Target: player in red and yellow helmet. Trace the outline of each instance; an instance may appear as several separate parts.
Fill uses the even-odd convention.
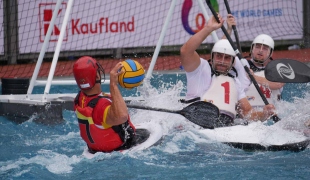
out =
[[[104,70],[100,64],[94,59],[93,58],[88,56],[83,56],[85,57],[82,57],[75,62],[73,68],[73,73],[76,81],[78,85],[81,90],[85,90],[92,89],[95,85],[97,83],[101,83],[101,77],[101,73],[103,73],[102,75],[105,76],[105,74]],[[100,79],[96,79],[97,73],[99,73],[99,75]],[[103,80],[105,78],[104,76]]]
[[[101,81],[105,79],[105,75],[104,70],[100,64],[93,58],[88,56],[83,56],[74,63],[73,70],[74,77],[80,90],[75,99],[75,110],[78,121],[79,122],[80,134],[82,138],[86,143],[90,153],[101,152],[109,152],[119,150],[128,149],[134,144],[135,128],[130,120],[126,104],[122,96],[118,87],[118,75],[123,72],[118,70],[121,69],[123,65],[119,62],[110,72],[110,95],[103,93],[101,87]]]

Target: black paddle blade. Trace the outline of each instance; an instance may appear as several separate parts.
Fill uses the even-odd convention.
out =
[[[218,122],[219,118],[219,111],[218,107],[211,103],[202,101],[198,101],[198,102],[193,103],[183,109],[178,112],[190,121],[204,128],[213,129]]]
[[[305,64],[296,60],[288,59],[277,59],[279,60],[274,60],[268,63],[265,69],[265,75],[266,79],[273,82],[292,83],[303,83],[310,82],[310,67],[309,67]]]

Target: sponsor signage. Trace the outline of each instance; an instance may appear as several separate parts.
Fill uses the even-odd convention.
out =
[[[156,46],[170,7],[171,0],[150,0],[128,1],[100,0],[75,0],[73,4],[68,22],[66,25],[66,30],[61,48],[61,51],[91,50],[96,49],[119,48]],[[258,1],[248,0],[229,0],[230,7],[233,14],[236,18],[240,41],[251,41],[259,34],[263,33],[271,35],[275,40],[300,39],[303,37],[302,28],[302,1],[292,0],[262,0]],[[56,3],[54,0],[39,0],[33,1],[19,0],[19,39],[20,53],[40,52],[49,26]],[[163,45],[180,45],[184,43],[195,33],[205,26],[207,21],[203,16],[197,1],[193,0],[179,0],[175,8],[164,39]],[[60,33],[60,31],[67,6],[66,0],[61,5],[57,16],[47,51],[54,52]],[[220,13],[226,18],[227,13],[223,1],[216,0]],[[210,35],[205,42],[214,42]],[[217,35],[221,38],[223,34],[219,28]],[[210,17],[212,15],[205,4],[205,6]]]

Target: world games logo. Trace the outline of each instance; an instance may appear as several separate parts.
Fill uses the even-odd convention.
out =
[[[191,9],[193,5],[193,1],[191,0],[184,0],[184,2],[182,8],[181,16],[182,24],[185,30],[191,35],[193,35],[201,30],[205,25],[206,21],[202,13],[198,13],[195,17],[195,23],[196,27],[192,28],[189,24],[189,14]],[[214,7],[217,12],[219,11],[219,8],[217,0],[211,0],[211,3],[213,7]]]
[[[44,40],[51,22],[53,13],[56,6],[56,3],[40,3],[39,6],[39,18],[40,38],[40,42],[44,42]],[[60,33],[61,26],[65,12],[67,4],[66,3],[62,3],[56,17],[54,25],[52,31],[50,39],[50,42],[54,42],[58,40]],[[67,41],[68,39],[68,31],[66,28],[66,32],[63,41]]]

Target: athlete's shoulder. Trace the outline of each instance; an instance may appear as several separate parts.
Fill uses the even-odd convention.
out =
[[[98,99],[98,104],[102,105],[103,104],[111,104],[112,100],[111,97],[105,96],[98,96],[99,100]]]
[[[240,60],[243,65],[247,65],[249,68],[251,61],[251,60],[243,58]]]

